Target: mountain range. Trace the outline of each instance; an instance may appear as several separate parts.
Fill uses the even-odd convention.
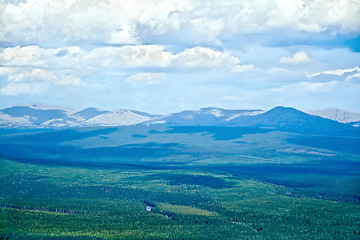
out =
[[[120,126],[133,125],[148,121],[159,116],[160,115],[152,115],[147,113],[136,111],[121,109],[111,111],[101,110],[94,108],[87,108],[77,112],[73,110],[65,109],[56,109],[41,107],[34,105],[30,106],[14,106],[6,108],[0,110],[0,127],[27,128],[48,128],[83,127],[106,126]]]
[[[132,110],[120,109],[110,111],[93,108],[89,108],[79,111],[68,109],[42,107],[35,105],[29,106],[14,106],[0,109],[0,127],[5,128],[57,128],[80,127],[123,126],[139,124],[149,126],[157,125],[166,126],[210,126],[233,127],[257,127],[271,129],[277,129],[297,132],[304,131],[338,132],[343,130],[350,131],[356,129],[350,125],[358,125],[356,121],[352,124],[348,124],[352,120],[360,120],[355,114],[340,110],[332,111],[317,111],[320,113],[315,115],[306,113],[290,107],[276,107],[268,111],[256,110],[228,110],[220,108],[203,108],[199,110],[188,110],[177,113],[165,115],[154,115],[142,112]]]

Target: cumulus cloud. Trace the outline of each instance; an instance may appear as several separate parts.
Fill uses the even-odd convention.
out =
[[[6,66],[30,66],[45,67],[46,65],[45,60],[54,55],[59,51],[55,49],[44,49],[37,46],[31,45],[33,46],[28,46],[22,47],[18,46],[14,47],[11,47],[0,50],[0,64]]]
[[[194,47],[186,50],[175,55],[174,63],[177,65],[189,67],[227,67],[236,65],[240,63],[240,59],[231,55],[229,52],[222,52],[214,50],[209,48],[203,47]]]
[[[1,95],[12,96],[16,96],[21,94],[36,95],[40,95],[45,93],[49,86],[48,84],[36,83],[30,82],[32,83],[13,83],[11,82],[0,89],[0,93]]]
[[[170,52],[166,51],[163,46],[155,45],[137,45],[135,46],[111,47],[103,47],[95,49],[89,52],[83,51],[82,56],[84,61],[96,61],[100,58],[106,59],[105,60],[102,65],[112,65],[135,66],[162,67],[167,66],[173,61],[174,55]]]
[[[43,48],[33,45],[28,46],[23,46],[25,47],[17,46],[4,48],[0,48],[0,65],[8,67],[22,67],[45,68],[65,68],[69,66],[74,68],[80,64],[83,59],[84,51],[79,47],[75,46],[71,47],[57,48]]]
[[[20,72],[12,74],[8,76],[8,80],[14,82],[34,81],[39,81],[37,80],[43,81],[47,81],[45,80],[52,81],[56,78],[54,73],[53,72],[42,69],[37,68],[31,69],[16,69]]]
[[[273,67],[269,69],[268,68],[267,73],[272,74],[278,73],[281,72],[289,72],[287,69],[283,68],[275,67]]]
[[[0,76],[4,76],[7,80],[7,82],[0,90],[0,95],[10,95],[14,96],[22,94],[35,95],[44,94],[51,85],[59,85],[84,86],[86,85],[80,78],[72,75],[65,72],[48,70],[34,67],[0,67]]]
[[[125,79],[125,81],[131,84],[136,85],[145,85],[143,84],[150,85],[156,85],[160,83],[166,79],[166,75],[163,73],[156,73],[147,72],[143,73],[138,73],[130,76]]]
[[[121,0],[98,1],[78,0],[26,0],[24,1],[6,1],[2,3],[0,17],[1,28],[0,41],[19,44],[41,43],[52,39],[66,43],[74,43],[84,41],[95,44],[140,44],[160,36],[175,32],[180,33],[190,34],[196,42],[207,42],[217,44],[221,41],[220,36],[225,33],[250,33],[267,32],[278,29],[288,29],[298,31],[313,32],[352,33],[360,31],[360,22],[358,17],[360,10],[360,2],[352,0],[320,0],[316,1],[306,0],[296,0],[290,1],[282,0],[264,1],[260,0],[246,1],[226,1],[216,0],[212,1],[172,0],[135,0],[131,1]]]
[[[63,85],[86,86],[86,82],[82,80],[91,74],[92,77],[106,73],[108,69],[112,72],[122,72],[140,67],[149,68],[168,68],[191,69],[206,68],[231,70],[239,72],[247,71],[253,68],[253,65],[239,65],[240,59],[230,54],[232,53],[225,51],[220,51],[205,47],[197,47],[191,48],[178,52],[172,52],[159,45],[144,45],[113,47],[101,47],[90,50],[86,50],[76,46],[72,47],[52,48],[43,48],[33,45],[22,47],[19,46],[0,49],[0,64],[4,67],[0,67],[0,75],[5,76],[10,84],[2,93],[8,93],[19,94],[26,91],[12,91],[14,83],[45,82],[52,85]],[[164,78],[164,74],[152,73],[139,73],[129,77],[125,80],[135,85],[140,83],[150,85],[159,84]],[[21,88],[26,89],[22,84]]]
[[[54,71],[37,68],[31,68],[27,67],[25,68],[13,67],[2,67],[0,70],[0,76],[7,76],[7,80],[13,83],[36,82],[45,82],[60,85],[85,85],[79,77],[72,76],[63,72]]]
[[[254,65],[253,64],[250,64],[246,65],[237,65],[232,68],[232,72],[239,73],[250,71],[250,70],[254,69]]]
[[[293,56],[283,57],[279,60],[280,63],[289,64],[303,64],[308,63],[312,61],[308,55],[304,52],[302,51],[298,51],[300,52],[296,52]]]
[[[55,49],[47,49],[36,46],[17,47],[11,47],[0,50],[0,63],[4,66],[18,66],[51,68],[52,66],[70,68],[89,66],[95,67],[100,65],[103,66],[129,67],[178,67],[201,68],[217,68],[226,67],[230,68],[239,64],[241,60],[226,51],[222,52],[205,47],[197,47],[186,49],[181,52],[175,53],[165,50],[164,46],[156,45],[138,45],[134,46],[110,47],[100,47],[89,51],[76,47],[67,47]]]

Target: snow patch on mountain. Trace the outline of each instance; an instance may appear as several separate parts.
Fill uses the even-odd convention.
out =
[[[28,117],[24,116],[25,117],[13,117],[7,114],[0,112],[0,126],[3,127],[30,127],[32,124]]]
[[[324,118],[330,119],[336,121],[343,123],[347,123],[356,122],[360,121],[360,114],[346,111],[340,109],[332,108],[328,108],[330,109],[316,110],[308,111],[309,114],[320,116]]]
[[[215,116],[215,117],[219,117],[223,116],[222,111],[219,109],[210,109],[209,112],[211,114]]]
[[[249,111],[245,111],[241,113],[236,114],[230,117],[225,119],[225,121],[230,121],[241,116],[252,116],[261,114],[265,112],[266,111],[258,110],[253,110]]]
[[[147,121],[151,119],[150,117],[140,115],[128,110],[118,109],[120,110],[115,110],[111,112],[107,112],[96,116],[85,121],[80,123],[79,125],[94,126],[121,126],[132,125]]]
[[[226,122],[239,117],[240,116],[250,116],[263,113],[263,111],[259,110],[230,110],[219,108],[210,107],[208,108],[202,108],[198,110],[188,110],[177,113],[174,113],[164,116],[153,119],[148,122],[144,123],[144,125],[155,125],[178,126],[221,126],[226,125]]]
[[[356,122],[352,123],[352,126],[356,127],[360,127],[360,121],[358,122]]]

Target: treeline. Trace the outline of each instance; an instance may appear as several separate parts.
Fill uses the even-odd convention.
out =
[[[72,211],[74,210],[57,209],[39,208],[28,207],[20,206],[16,206],[5,204],[1,205],[0,204],[0,208],[10,208],[14,209],[29,210],[35,211],[48,212],[58,213],[69,214],[85,214],[84,212]]]

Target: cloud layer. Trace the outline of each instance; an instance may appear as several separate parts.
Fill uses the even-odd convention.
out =
[[[0,36],[2,42],[21,44],[39,44],[48,42],[73,45],[84,41],[94,44],[143,44],[164,35],[180,33],[185,34],[195,43],[222,43],[222,34],[233,33],[259,33],[282,29],[291,29],[297,31],[316,33],[328,31],[334,33],[358,33],[360,29],[358,18],[360,10],[360,2],[352,0],[320,0],[316,1],[304,0],[295,0],[291,1],[281,0],[264,1],[260,0],[244,1],[196,1],[156,0],[152,1],[140,0],[127,1],[123,0],[96,1],[80,0],[44,0],[10,1],[4,0],[0,6],[1,10],[0,18],[2,30]]]
[[[269,108],[275,105],[290,105],[304,109],[309,106],[314,110],[316,103],[320,107],[339,107],[355,111],[360,108],[360,101],[356,101],[356,92],[359,88],[360,68],[360,2],[353,0],[265,0],[226,1],[158,0],[135,0],[131,1],[117,0],[5,0],[0,2],[0,100],[2,107],[12,104],[45,103],[74,107],[93,106],[105,108],[128,108],[157,113],[164,113],[210,106],[233,108]]]
[[[163,46],[155,45],[144,45],[113,47],[101,47],[89,51],[76,47],[66,47],[54,49],[48,47],[47,49],[32,45],[33,46],[19,47],[19,46],[0,49],[0,64],[5,67],[30,67],[47,68],[74,67],[84,65],[96,65],[109,66],[113,65],[117,67],[150,67],[205,68],[220,68],[218,67],[231,68],[240,64],[240,59],[225,51],[224,52],[205,47],[195,47],[176,53],[165,50]]]

